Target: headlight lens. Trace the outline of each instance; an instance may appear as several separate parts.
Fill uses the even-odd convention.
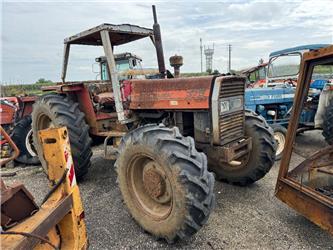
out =
[[[237,99],[233,99],[229,102],[231,102],[230,105],[232,110],[235,109],[237,109],[241,107],[242,105],[242,99],[238,98]]]
[[[243,99],[241,98],[233,98],[235,99],[225,100],[221,100],[220,103],[220,113],[224,113],[229,111],[233,111],[240,110],[243,108]]]
[[[221,101],[220,106],[220,113],[226,112],[230,110],[230,102],[228,101]]]

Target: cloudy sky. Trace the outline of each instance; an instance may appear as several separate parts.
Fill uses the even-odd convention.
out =
[[[333,43],[333,1],[205,1],[123,1],[101,2],[78,1],[16,2],[4,0],[1,7],[1,83],[32,83],[41,77],[59,82],[61,69],[64,38],[103,23],[111,23],[115,24],[128,23],[135,24],[146,27],[152,27],[151,4],[156,4],[159,21],[161,28],[166,62],[171,55],[178,54],[183,55],[184,61],[183,72],[200,72],[200,56],[199,39],[202,38],[205,45],[215,44],[215,50],[213,62],[213,68],[223,72],[227,71],[227,44],[232,44],[232,69],[239,69],[257,64],[260,58],[267,60],[268,54],[272,51],[298,45],[314,43]],[[76,46],[71,51],[68,73],[68,80],[82,80],[95,79],[96,74],[92,73],[92,66],[95,57],[102,55],[101,48],[82,46]],[[116,48],[116,52],[130,51],[142,57],[145,67],[156,67],[156,58],[154,48],[149,38],[134,43]]]

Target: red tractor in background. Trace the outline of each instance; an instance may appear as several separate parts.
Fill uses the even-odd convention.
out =
[[[268,62],[266,63],[261,63],[258,65],[250,68],[244,69],[240,72],[240,73],[246,77],[248,81],[247,84],[247,88],[258,88],[263,87],[266,83],[266,76],[267,72]]]
[[[39,160],[33,145],[33,141],[31,123],[32,122],[31,118],[32,106],[35,101],[38,98],[34,96],[25,96],[21,97],[4,97],[0,98],[0,117],[1,125],[4,129],[10,136],[19,149],[20,153],[18,157],[14,160],[20,163],[27,164],[38,164]],[[1,138],[1,156],[4,157],[11,154],[10,149],[6,140]]]
[[[32,115],[34,143],[43,166],[47,166],[43,157],[42,143],[37,136],[38,131],[51,127],[67,126],[69,134],[76,175],[79,179],[86,175],[91,164],[91,136],[105,136],[105,158],[116,158],[115,166],[118,174],[118,182],[124,201],[135,220],[147,231],[170,242],[189,237],[198,231],[207,221],[214,204],[214,177],[207,169],[207,156],[210,169],[214,171],[217,178],[237,185],[248,185],[264,177],[274,163],[276,146],[272,130],[261,116],[244,109],[245,78],[236,76],[213,76],[185,78],[175,78],[165,67],[160,30],[155,11],[153,6],[154,20],[153,29],[127,24],[118,25],[104,24],[79,33],[64,40],[64,57],[61,83],[43,90],[54,92],[43,95],[35,102]],[[150,38],[156,50],[159,72],[159,79],[119,79],[114,52],[115,47],[146,37]],[[74,45],[103,46],[108,68],[109,80],[65,82],[70,49]],[[107,152],[111,146],[112,156]]]

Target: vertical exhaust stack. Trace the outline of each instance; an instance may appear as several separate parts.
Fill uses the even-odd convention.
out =
[[[161,73],[164,77],[166,75],[166,71],[164,58],[162,42],[160,28],[160,26],[157,21],[157,17],[155,5],[152,5],[152,6],[154,21],[153,29],[155,46],[156,50],[158,64],[160,75]]]

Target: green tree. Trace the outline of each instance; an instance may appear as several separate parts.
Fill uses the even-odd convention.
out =
[[[219,75],[221,73],[216,69],[211,73],[214,75]]]
[[[53,82],[51,80],[47,80],[44,78],[39,78],[36,82],[35,84],[49,84]]]

